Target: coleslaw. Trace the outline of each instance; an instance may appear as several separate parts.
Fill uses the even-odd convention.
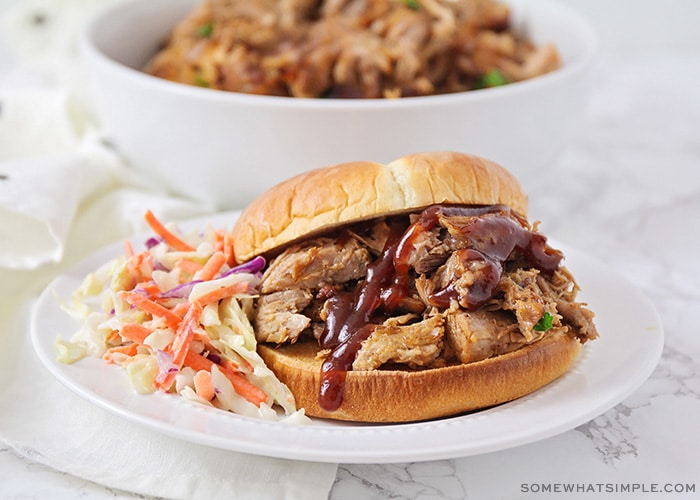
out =
[[[226,231],[208,226],[201,232],[184,233],[175,225],[164,225],[149,210],[144,217],[155,234],[145,241],[143,250],[136,251],[129,241],[125,241],[123,253],[86,276],[79,288],[71,295],[71,303],[61,305],[72,316],[81,321],[81,326],[68,341],[58,337],[55,342],[59,362],[72,363],[89,356],[123,367],[133,389],[142,395],[158,391],[177,394],[188,400],[245,416],[296,423],[310,423],[302,408],[297,410],[293,395],[266,365],[257,353],[255,333],[247,315],[257,294],[265,261],[261,256],[242,264],[236,262],[231,237]]]

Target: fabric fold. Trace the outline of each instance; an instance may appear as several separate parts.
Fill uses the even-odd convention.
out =
[[[70,229],[77,209],[84,193],[94,193],[110,185],[111,177],[107,169],[95,168],[77,156],[68,154],[54,157],[17,160],[0,164],[0,221],[0,265],[9,268],[35,268],[50,262],[58,262],[63,256],[66,238]]]

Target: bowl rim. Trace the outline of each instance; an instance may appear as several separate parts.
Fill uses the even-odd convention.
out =
[[[389,109],[419,108],[426,106],[454,105],[458,103],[487,101],[521,94],[544,87],[550,86],[579,74],[591,64],[598,50],[599,41],[597,33],[588,19],[579,12],[553,0],[500,0],[512,7],[517,8],[548,10],[560,19],[566,19],[577,31],[583,41],[583,50],[572,61],[549,73],[521,81],[497,87],[442,94],[391,99],[382,98],[374,99],[309,98],[261,95],[206,88],[162,79],[115,60],[98,48],[93,38],[101,25],[116,14],[134,9],[145,8],[145,4],[152,6],[155,2],[171,3],[172,0],[130,0],[106,6],[90,18],[81,31],[79,38],[79,47],[83,62],[88,66],[96,64],[115,75],[119,75],[126,80],[153,90],[204,101],[215,101],[224,104],[240,104],[279,108],[328,110]],[[186,2],[195,4],[195,0],[180,0]]]

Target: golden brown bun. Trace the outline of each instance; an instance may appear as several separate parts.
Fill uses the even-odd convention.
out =
[[[580,342],[566,333],[554,332],[538,342],[512,352],[476,362],[420,371],[383,370],[365,371],[348,371],[342,404],[338,410],[330,413],[320,408],[318,400],[320,383],[321,361],[315,356],[319,348],[315,342],[305,342],[277,347],[259,345],[258,350],[265,362],[290,389],[294,395],[298,406],[304,408],[309,416],[361,422],[400,422],[417,421],[454,415],[491,406],[518,398],[539,389],[562,375],[570,368],[580,350]]]
[[[233,229],[233,237],[237,259],[242,262],[293,241],[301,237],[343,224],[423,208],[434,204],[507,205],[523,216],[527,216],[527,198],[516,178],[500,165],[480,157],[454,152],[431,152],[411,155],[395,160],[387,165],[370,162],[351,162],[310,171],[291,178],[273,187],[255,200],[244,210]]]

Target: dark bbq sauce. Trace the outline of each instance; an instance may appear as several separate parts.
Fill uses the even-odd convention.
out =
[[[322,373],[319,403],[327,411],[335,411],[342,402],[342,391],[346,374],[350,369],[362,342],[371,334],[378,310],[384,305],[384,312],[391,312],[398,302],[394,297],[405,295],[404,285],[396,283],[392,256],[403,232],[405,226],[394,224],[380,256],[368,266],[366,278],[354,291],[337,293],[328,299],[326,327],[320,338],[321,348],[332,350],[322,365]]]
[[[489,301],[493,296],[503,271],[503,266],[496,260],[484,257],[482,253],[472,249],[464,249],[456,252],[465,267],[479,267],[474,273],[475,280],[468,289],[466,296],[460,297],[460,292],[455,285],[454,279],[450,281],[444,288],[433,293],[427,297],[429,304],[444,309],[449,308],[452,300],[456,300],[470,310],[478,309],[482,305]]]
[[[464,219],[463,223],[453,223],[452,228],[464,248],[457,251],[467,266],[473,263],[479,266],[478,279],[471,287],[466,298],[470,308],[477,308],[490,299],[501,276],[504,262],[516,248],[521,252],[530,265],[547,273],[554,272],[562,258],[561,254],[546,246],[546,239],[524,227],[524,221],[511,212],[508,207],[498,205],[482,207],[436,206],[425,209],[411,226],[393,223],[385,246],[380,256],[369,265],[366,277],[353,292],[336,292],[328,299],[326,327],[320,338],[320,347],[332,350],[321,367],[320,406],[327,411],[337,410],[341,406],[346,373],[350,370],[363,341],[371,335],[375,325],[387,317],[408,294],[409,272],[409,257],[416,241],[423,232],[432,230],[440,221],[440,217],[459,217]],[[448,307],[451,300],[458,298],[458,292],[451,283],[430,297],[431,302],[442,308]]]
[[[545,238],[541,235],[529,230],[518,220],[501,213],[486,213],[481,216],[469,218],[465,220],[453,220],[451,224],[453,235],[459,239],[464,249],[457,251],[457,255],[462,261],[463,267],[472,269],[475,281],[469,288],[465,296],[460,297],[459,292],[451,283],[441,290],[434,293],[428,298],[431,305],[443,308],[449,307],[451,300],[457,300],[465,307],[470,310],[478,309],[491,299],[501,277],[504,263],[515,250],[520,251],[528,264],[546,274],[551,274],[557,269],[562,259],[561,253],[547,247]]]

